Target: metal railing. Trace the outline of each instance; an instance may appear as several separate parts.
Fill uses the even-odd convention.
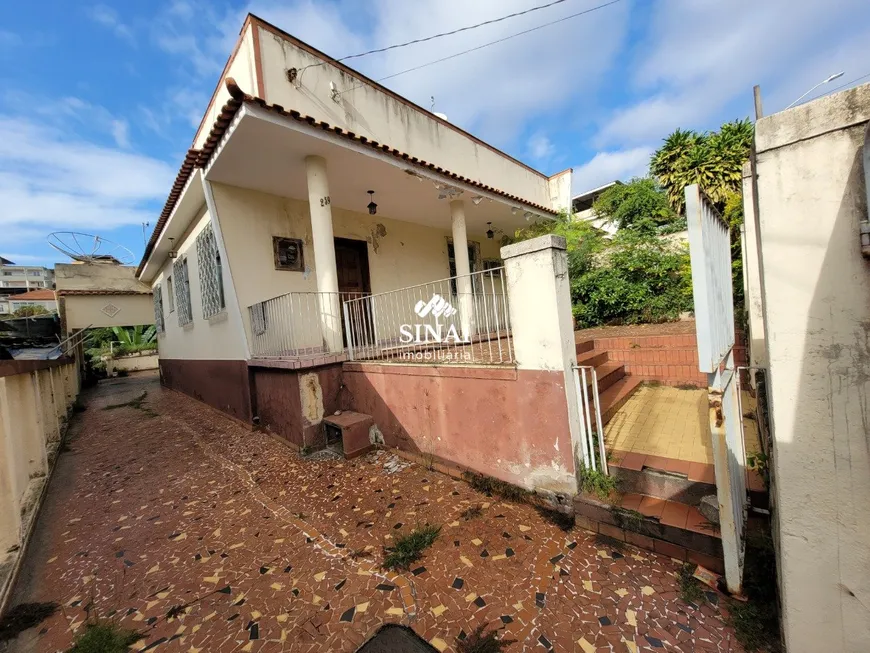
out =
[[[250,306],[249,310],[252,338],[252,356],[256,358],[281,358],[298,359],[342,353],[344,349],[341,305],[345,300],[363,297],[368,293],[342,292],[337,293],[319,292],[291,292]]]
[[[574,365],[574,380],[578,403],[582,452],[585,469],[597,470],[599,466],[603,474],[609,474],[607,459],[597,377],[597,373],[594,367],[588,366]]]
[[[514,361],[507,286],[503,267],[491,269],[344,301],[345,338],[350,359],[387,362],[449,364],[508,364]]]

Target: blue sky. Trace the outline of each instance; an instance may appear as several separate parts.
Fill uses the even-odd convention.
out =
[[[374,0],[364,3],[353,0],[174,0],[133,3],[46,0],[38,3],[7,3],[0,11],[0,254],[21,263],[50,264],[63,259],[47,246],[45,236],[56,229],[96,233],[124,244],[139,258],[144,247],[142,222],[152,228],[248,10],[336,57],[444,31],[542,4],[544,0]],[[870,5],[864,0],[623,0],[617,4],[384,83],[422,105],[447,114],[450,120],[548,174],[573,166],[576,192],[645,172],[650,154],[673,128],[714,129],[724,120],[750,116],[753,83],[762,85],[766,113],[778,111],[830,73],[844,71],[844,76],[815,94],[870,73]],[[558,6],[458,35],[347,63],[376,79],[598,5],[604,0],[566,0]]]

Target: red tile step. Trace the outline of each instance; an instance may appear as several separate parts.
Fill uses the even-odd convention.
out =
[[[609,422],[616,413],[625,403],[643,382],[641,378],[629,376],[624,376],[600,394],[600,403],[602,414],[602,419],[605,425]]]
[[[625,509],[636,511],[649,518],[657,519],[661,524],[714,537],[721,538],[718,528],[708,523],[706,518],[693,506],[640,494],[628,493],[623,496],[619,506]]]

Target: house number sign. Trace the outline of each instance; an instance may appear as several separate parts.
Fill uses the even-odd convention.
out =
[[[331,202],[330,197],[331,196],[325,196],[320,198],[320,206],[322,207],[329,206]]]

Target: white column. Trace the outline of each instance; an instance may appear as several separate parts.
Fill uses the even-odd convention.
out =
[[[469,275],[471,271],[469,258],[464,207],[464,201],[456,199],[450,202],[452,225],[452,233],[457,281],[457,292],[459,303],[459,312],[462,335],[463,339],[470,337],[472,333],[472,321],[473,305],[472,284]]]
[[[334,244],[333,227],[326,161],[323,157],[311,155],[305,158],[307,178],[317,289],[320,294],[320,307],[323,343],[328,352],[337,352],[342,350],[343,344],[341,329],[340,304],[338,293],[338,283]]]

